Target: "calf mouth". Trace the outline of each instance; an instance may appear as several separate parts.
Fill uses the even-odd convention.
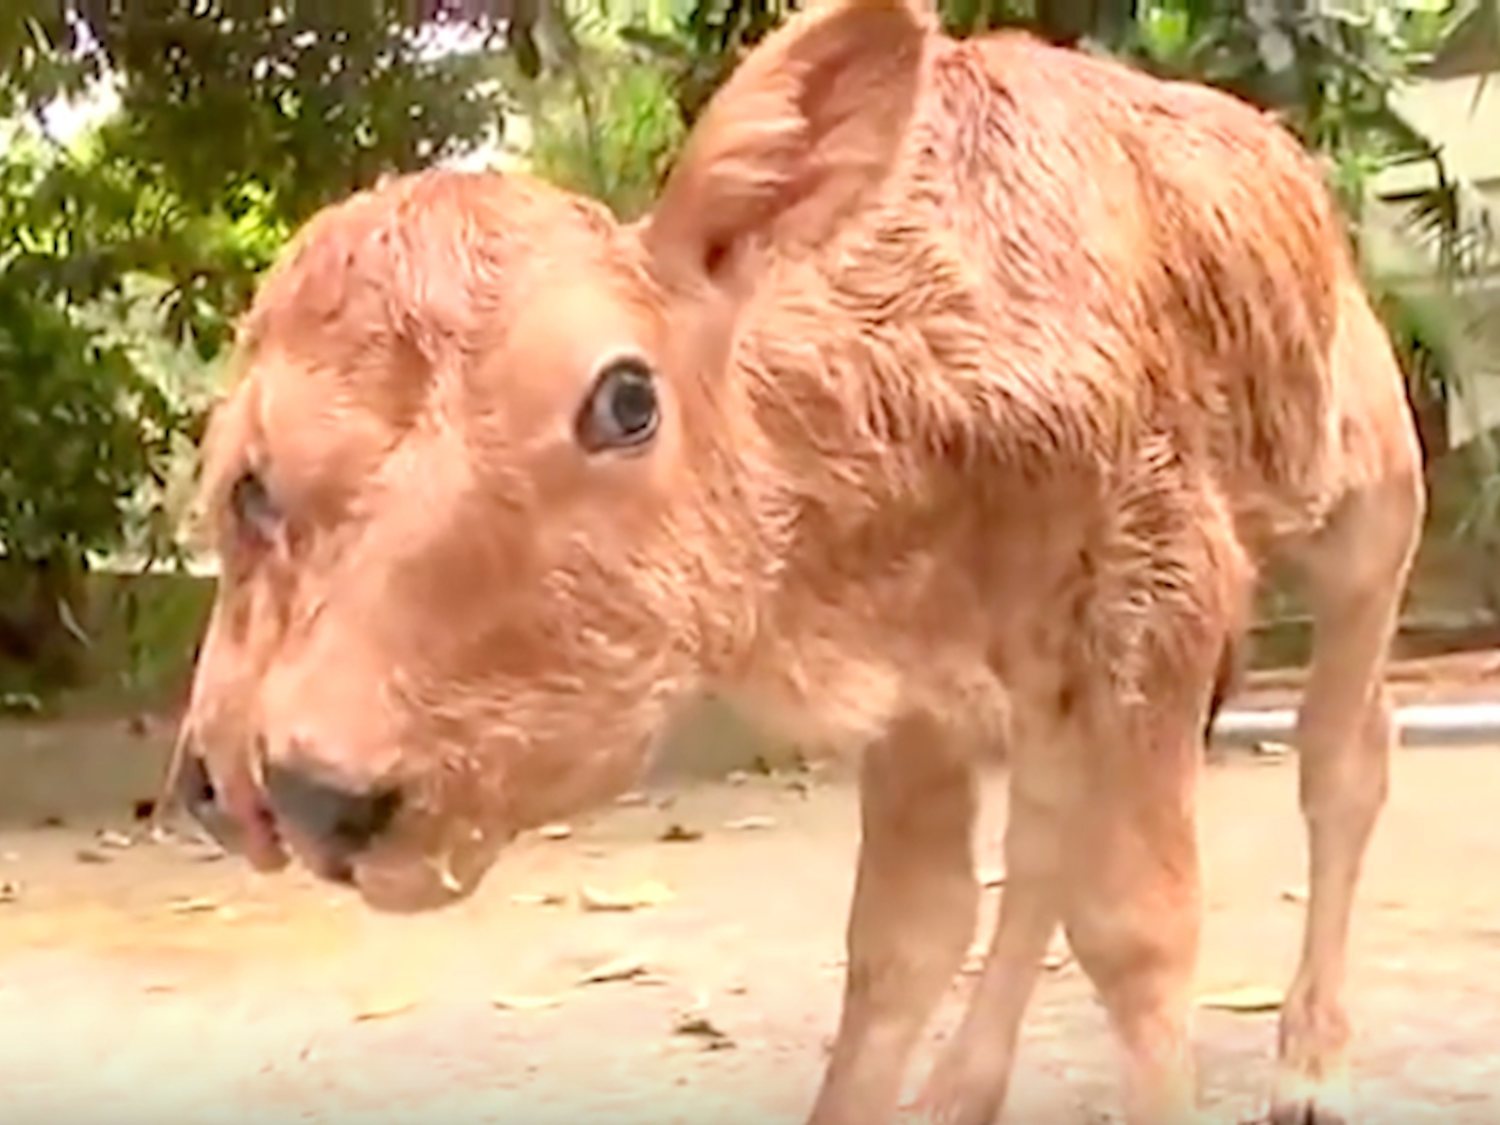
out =
[[[447,852],[441,861],[395,835],[357,854],[341,854],[278,820],[264,787],[245,769],[233,770],[216,779],[200,755],[188,750],[177,768],[174,790],[176,800],[224,851],[244,858],[255,871],[269,874],[285,870],[294,860],[317,879],[353,890],[368,907],[381,912],[406,914],[433,911],[472,896],[488,866],[479,838],[473,841],[474,846]]]

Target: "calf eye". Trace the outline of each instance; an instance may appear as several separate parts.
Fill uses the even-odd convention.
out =
[[[643,445],[655,435],[659,421],[659,403],[653,373],[647,364],[639,358],[621,358],[608,363],[597,378],[576,419],[576,436],[581,446],[590,453],[610,449],[628,449]]]
[[[229,505],[238,526],[260,538],[270,538],[274,535],[279,519],[279,514],[262,477],[252,470],[247,470],[233,484],[229,497]]]

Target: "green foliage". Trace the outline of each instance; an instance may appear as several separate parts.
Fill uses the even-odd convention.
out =
[[[4,378],[5,408],[0,414],[0,448],[6,451],[0,470],[0,538],[10,556],[39,561],[58,557],[75,558],[113,546],[121,532],[125,508],[139,481],[153,470],[167,437],[180,420],[160,389],[145,380],[117,347],[99,344],[63,301],[47,296],[26,295],[9,286],[0,288],[0,378]]]
[[[1349,4],[1289,7],[1264,1],[1224,7],[1195,0],[1144,0],[1120,45],[1121,52],[1161,74],[1210,82],[1282,115],[1313,147],[1331,156],[1335,169],[1334,182],[1348,206],[1357,214],[1370,178],[1390,161],[1435,159],[1436,147],[1404,118],[1396,107],[1396,94],[1449,28],[1450,15],[1427,0],[1355,0]]]
[[[558,184],[606,202],[620,217],[633,218],[648,207],[686,131],[675,101],[675,81],[670,71],[644,55],[598,10],[557,8],[539,39],[545,65],[531,81],[509,80],[532,130],[528,156],[532,171]]]
[[[89,561],[127,551],[139,562],[177,555],[176,513],[187,487],[191,452],[220,355],[256,281],[293,228],[317,208],[390,172],[412,169],[496,136],[501,118],[491,76],[497,4],[467,3],[458,14],[472,21],[465,50],[434,50],[436,5],[367,0],[338,5],[207,0],[11,0],[0,12],[0,140],[0,554],[8,575],[0,601],[0,656],[35,662],[69,642],[90,643],[75,611]],[[59,94],[101,99],[115,108],[80,135],[55,135],[50,112]]]
[[[666,75],[685,126],[692,126],[714,92],[748,50],[778,26],[796,6],[788,0],[695,0],[653,20],[627,22],[621,35]]]
[[[375,3],[261,5],[227,4],[216,19],[209,5],[98,5],[90,23],[112,65],[125,75],[120,98],[132,150],[141,164],[166,170],[187,203],[208,210],[239,191],[248,177],[270,194],[281,214],[295,220],[387,172],[411,169],[460,149],[495,123],[494,107],[482,92],[482,53],[432,55],[394,5]]]

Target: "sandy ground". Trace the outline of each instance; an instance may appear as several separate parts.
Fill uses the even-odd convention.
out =
[[[74,766],[61,777],[36,767],[25,747],[8,747],[0,777],[0,880],[17,884],[16,900],[0,907],[0,1119],[8,1123],[451,1122],[796,1123],[810,1102],[838,1006],[842,933],[856,839],[854,793],[845,780],[774,777],[651,792],[651,801],[578,822],[570,839],[533,839],[516,846],[473,901],[435,916],[383,918],[299,874],[260,879],[202,846],[178,840],[125,846],[98,831],[130,829],[127,793],[147,779]],[[1353,979],[1364,1121],[1496,1122],[1500,1112],[1500,751],[1408,750],[1399,758],[1392,806],[1374,848],[1358,923]],[[1200,972],[1202,991],[1285,983],[1299,938],[1302,838],[1290,761],[1234,755],[1207,771],[1203,810],[1210,911]],[[1101,1015],[1076,967],[1048,972],[1029,1017],[1008,1121],[1093,1122],[1115,1117],[1115,1060]],[[1205,1101],[1218,1119],[1240,1120],[1255,1113],[1269,1077],[1275,1015],[1203,1011],[1196,1026]],[[659,900],[628,913],[586,912],[577,901],[582,888]],[[725,1036],[721,1041],[677,1032],[683,1014],[698,1012]],[[998,792],[981,840],[992,864],[1004,808]],[[932,1038],[950,1026],[968,979],[959,980]],[[704,834],[686,843],[658,839],[673,823]],[[629,980],[581,983],[600,967],[622,970]]]

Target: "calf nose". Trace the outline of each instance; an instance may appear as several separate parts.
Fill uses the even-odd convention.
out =
[[[391,823],[400,805],[400,794],[396,789],[354,790],[310,775],[291,765],[268,762],[265,773],[265,786],[269,803],[280,820],[322,851],[334,870],[346,874],[349,861],[375,841]]]

